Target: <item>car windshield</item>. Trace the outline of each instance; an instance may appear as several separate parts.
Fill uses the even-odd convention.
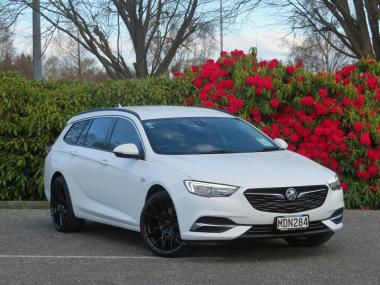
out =
[[[276,144],[251,125],[237,118],[209,117],[188,117],[184,118],[178,118],[156,119],[142,121],[144,128],[154,152],[160,154],[175,155],[198,154],[244,153],[251,152],[260,152],[281,150]]]

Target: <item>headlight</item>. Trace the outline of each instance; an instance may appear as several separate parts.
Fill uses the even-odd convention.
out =
[[[337,175],[336,175],[331,179],[329,180],[327,184],[328,184],[328,185],[333,191],[340,190],[342,189],[340,183],[339,179]]]
[[[193,194],[205,197],[224,197],[231,196],[239,187],[235,186],[219,184],[195,181],[185,180],[187,181],[184,181],[186,187],[189,192]]]

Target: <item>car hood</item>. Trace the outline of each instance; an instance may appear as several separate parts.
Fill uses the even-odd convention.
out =
[[[305,157],[290,151],[284,150],[282,151],[262,152],[258,153],[220,154],[184,155],[160,155],[157,162],[161,165],[180,172],[190,177],[195,180],[233,185],[249,188],[314,185],[326,184],[333,176],[334,172]]]

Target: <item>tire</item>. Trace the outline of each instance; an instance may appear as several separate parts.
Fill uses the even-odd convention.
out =
[[[170,196],[166,192],[162,191],[151,196],[144,205],[141,215],[140,222],[140,229],[143,240],[154,254],[163,257],[176,257],[184,255],[185,244],[181,238],[175,208]]]
[[[315,236],[306,237],[294,238],[285,238],[285,241],[292,246],[303,247],[310,247],[319,246],[328,241],[333,235],[333,233],[329,233],[327,234]]]
[[[77,232],[83,229],[85,220],[76,218],[74,214],[70,196],[67,185],[65,180],[61,175],[52,181],[51,189],[50,208],[51,215],[52,221],[57,231],[64,232]]]

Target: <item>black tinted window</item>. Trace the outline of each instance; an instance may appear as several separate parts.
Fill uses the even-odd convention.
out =
[[[130,121],[123,119],[119,119],[116,123],[110,140],[110,144],[109,148],[112,149],[122,144],[132,143],[136,145],[140,151],[141,153],[142,149],[142,146],[137,132],[134,126]]]
[[[72,144],[76,144],[78,139],[82,132],[84,128],[85,128],[89,121],[87,120],[83,121],[81,121],[73,124],[72,126],[65,136],[64,139],[67,143]]]
[[[88,147],[93,147],[101,149],[107,148],[105,147],[107,135],[110,126],[114,120],[113,118],[101,118],[99,119],[94,119],[88,132],[85,141],[84,145]]]
[[[265,151],[275,151],[280,149],[277,145],[252,126],[247,123],[235,118],[195,118],[176,118],[148,120],[144,121],[143,125],[153,150],[157,153],[162,154],[206,154],[229,153],[262,152]]]

